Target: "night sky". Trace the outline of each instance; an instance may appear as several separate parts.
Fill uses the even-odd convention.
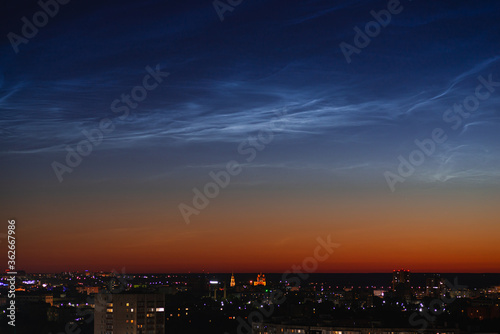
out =
[[[318,237],[330,238],[341,246],[318,267],[318,272],[388,272],[401,267],[417,272],[500,272],[500,22],[499,1],[401,1],[388,23],[356,48],[356,27],[365,32],[365,25],[393,1],[277,1],[247,0],[218,12],[211,1],[72,1],[62,6],[34,36],[13,47],[8,34],[22,36],[23,16],[31,21],[40,8],[36,1],[12,1],[2,5],[0,55],[1,207],[2,220],[17,219],[17,267],[28,271],[111,270],[170,272],[283,272],[313,253]],[[226,173],[231,160],[238,169],[201,210],[193,205],[193,196],[213,180],[211,174]],[[67,161],[68,149],[82,152],[80,161]],[[341,45],[357,50],[346,58]],[[96,144],[82,145],[91,132]],[[181,214],[189,206],[191,214]]]

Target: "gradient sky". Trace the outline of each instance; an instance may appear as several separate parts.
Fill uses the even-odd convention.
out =
[[[109,270],[172,272],[281,272],[313,255],[319,237],[328,237],[341,246],[326,260],[319,264],[318,272],[388,272],[401,267],[417,272],[500,272],[500,86],[457,126],[442,119],[448,109],[474,95],[480,76],[500,82],[499,1],[401,1],[402,10],[348,64],[338,44],[354,42],[356,26],[362,29],[373,19],[369,11],[386,9],[389,1],[251,1],[243,1],[220,19],[211,1],[73,1],[59,7],[59,13],[16,53],[7,38],[8,32],[21,33],[23,15],[30,19],[40,8],[35,1],[15,1],[3,4],[0,50],[1,212],[5,234],[7,218],[17,219],[17,267],[28,271]],[[242,165],[241,173],[186,225],[178,204],[192,205],[195,188],[201,189],[211,180],[209,173],[224,170],[230,160]],[[400,155],[406,159],[417,147],[413,141],[428,139],[435,128],[442,128],[447,139],[392,192],[383,173],[397,173]],[[52,162],[65,163],[67,145],[75,149],[79,142],[86,139],[82,132],[97,129],[102,119],[111,119],[115,129],[59,183]],[[125,117],[110,110],[113,101],[142,83],[148,66],[157,66],[170,75]],[[272,130],[273,138],[251,161],[237,149],[270,125],[278,113],[281,124]],[[5,240],[0,248],[7,255]]]

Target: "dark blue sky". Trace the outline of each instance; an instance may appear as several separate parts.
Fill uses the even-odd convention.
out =
[[[4,157],[17,160],[37,156],[40,163],[50,156],[39,168],[38,174],[53,177],[48,160],[64,156],[64,145],[77,143],[83,138],[80,130],[94,127],[102,117],[115,117],[117,128],[98,149],[117,155],[116,163],[131,150],[147,148],[158,153],[182,150],[182,156],[168,161],[172,167],[225,161],[235,145],[269,121],[273,111],[288,108],[288,124],[276,144],[276,153],[259,159],[262,164],[326,168],[357,168],[367,171],[391,167],[399,154],[411,153],[413,139],[428,137],[431,130],[441,124],[444,111],[475,91],[478,75],[498,77],[498,17],[500,6],[494,1],[471,2],[467,1],[401,1],[403,9],[359,55],[353,54],[351,64],[347,64],[339,48],[341,42],[353,43],[355,26],[361,27],[372,18],[369,11],[387,8],[387,1],[303,1],[299,2],[265,1],[243,2],[221,22],[211,2],[130,1],[83,4],[75,1],[61,7],[59,13],[27,44],[21,44],[19,54],[15,54],[7,39],[3,39],[1,54],[1,92],[2,150]],[[464,172],[468,175],[491,177],[498,164],[498,96],[494,95],[481,104],[479,112],[465,121],[464,129],[452,132],[450,140],[420,170],[415,177],[452,177]],[[141,82],[146,66],[157,65],[171,74],[124,122],[109,111],[111,102]],[[40,8],[33,6],[13,9],[4,31],[20,32],[22,15],[29,17]],[[137,157],[144,163],[155,164],[155,159]],[[83,177],[77,170],[71,178]],[[93,164],[91,155],[84,164]]]
[[[245,170],[232,185],[243,193],[267,192],[278,189],[299,189],[306,194],[318,192],[336,197],[348,189],[369,189],[376,194],[391,194],[384,172],[397,173],[400,155],[407,158],[416,147],[414,141],[431,138],[433,129],[441,127],[447,137],[404,182],[396,184],[396,192],[405,193],[413,188],[492,187],[497,193],[500,182],[500,87],[495,88],[472,115],[453,128],[454,122],[442,120],[447,110],[475,93],[480,77],[500,82],[500,4],[496,1],[401,1],[402,10],[348,64],[338,44],[343,42],[354,44],[355,27],[363,28],[373,18],[369,12],[386,9],[389,1],[243,1],[221,21],[211,1],[72,1],[59,7],[59,13],[15,53],[7,37],[8,32],[21,33],[23,15],[30,19],[40,8],[35,1],[16,1],[3,5],[0,56],[1,181],[9,209],[17,210],[49,198],[48,207],[56,207],[60,199],[88,195],[86,208],[93,209],[92,194],[118,199],[130,195],[143,208],[143,200],[168,200],[168,209],[182,221],[175,205],[192,197],[192,187],[202,187],[210,171],[223,168],[230,159],[245,163]],[[59,183],[52,165],[54,161],[65,164],[67,144],[74,148],[85,138],[81,131],[95,129],[104,118],[112,120],[115,129]],[[124,119],[110,109],[112,102],[142,83],[148,66],[157,66],[169,75]],[[273,133],[273,140],[252,162],[245,162],[246,156],[237,152],[240,144],[263,129],[281,111],[284,126]]]

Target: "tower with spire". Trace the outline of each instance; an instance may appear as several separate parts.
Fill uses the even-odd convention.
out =
[[[232,273],[230,283],[230,287],[234,287],[235,285],[234,273]]]

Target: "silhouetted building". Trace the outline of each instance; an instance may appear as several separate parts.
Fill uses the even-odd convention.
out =
[[[392,282],[393,290],[397,290],[398,285],[403,284],[410,284],[410,270],[401,269],[399,270],[394,270],[393,273],[393,277]]]
[[[393,270],[393,277],[392,284],[394,292],[396,297],[400,299],[409,300],[411,297],[410,274],[410,270],[401,269],[399,270]]]
[[[417,328],[361,328],[313,326],[284,325],[261,323],[252,323],[252,334],[268,334],[289,333],[312,334],[459,334],[461,330],[455,329],[428,329],[420,330]]]
[[[436,298],[444,294],[445,285],[440,275],[438,274],[433,275],[433,276],[426,279],[426,296]]]
[[[49,294],[25,293],[18,293],[16,296],[16,300],[18,304],[32,303],[41,302],[46,303],[51,305],[49,306],[53,306],[54,300],[53,295]]]

